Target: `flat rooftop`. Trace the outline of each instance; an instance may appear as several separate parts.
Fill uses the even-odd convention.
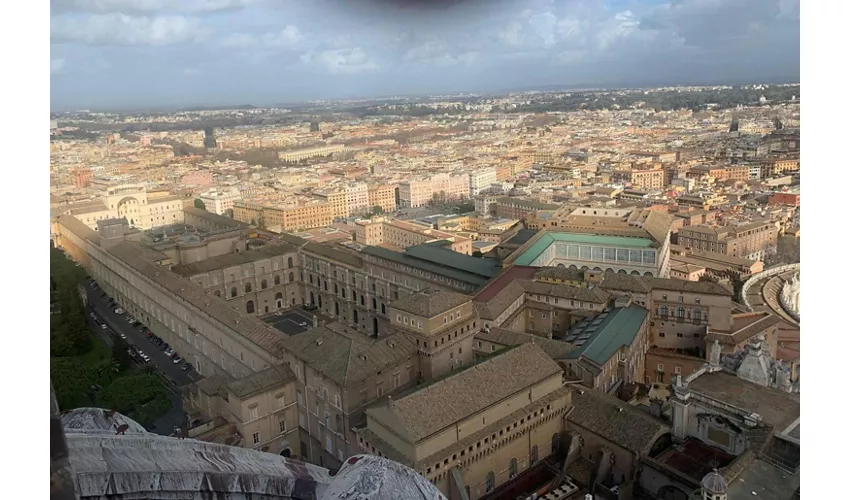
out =
[[[726,466],[734,460],[734,456],[723,451],[710,446],[694,438],[687,438],[683,443],[674,445],[661,453],[656,459],[668,466],[682,473],[698,482],[707,474],[715,469],[720,469]]]

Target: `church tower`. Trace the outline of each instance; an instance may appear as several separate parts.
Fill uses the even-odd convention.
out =
[[[707,474],[701,481],[701,500],[728,500],[728,494],[727,496],[728,487],[725,479],[715,470]]]

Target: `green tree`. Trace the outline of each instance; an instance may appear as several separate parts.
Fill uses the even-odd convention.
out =
[[[194,200],[194,207],[202,210],[206,210],[206,208],[205,203],[200,199],[198,198]]]
[[[372,212],[371,213],[375,215],[379,215],[384,213],[384,211],[380,205],[377,205],[372,208]]]
[[[91,387],[95,382],[95,376],[81,359],[72,357],[52,357],[50,361],[50,375],[60,409],[67,410],[91,405],[92,401],[88,394]]]
[[[121,372],[128,370],[133,365],[132,359],[128,351],[128,344],[121,339],[116,339],[113,340],[111,351],[111,359],[117,363]]]
[[[150,427],[156,419],[167,411],[171,407],[167,392],[160,379],[154,375],[129,375],[117,379],[96,395],[96,402],[99,407],[113,409],[134,419],[146,427]]]

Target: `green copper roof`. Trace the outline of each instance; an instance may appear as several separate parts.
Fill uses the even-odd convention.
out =
[[[599,365],[604,365],[620,348],[633,342],[648,314],[647,310],[638,306],[632,305],[625,308],[616,308],[604,313],[605,317],[600,319],[601,315],[591,319],[583,321],[570,330],[564,340],[579,347],[574,351],[568,356],[575,359],[583,357]]]
[[[652,241],[647,238],[640,238],[616,236],[610,236],[574,233],[567,233],[556,232],[544,234],[533,244],[520,255],[513,263],[515,265],[522,265],[526,266],[531,265],[553,242],[562,242],[587,245],[617,247],[645,248],[647,249],[652,248]]]

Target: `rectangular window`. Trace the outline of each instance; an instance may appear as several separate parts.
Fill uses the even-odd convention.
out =
[[[664,369],[664,365],[662,364],[658,364],[657,366],[657,370],[659,371],[663,371]]]
[[[279,430],[280,434],[284,434],[286,431],[286,423],[285,419],[281,418],[279,421]]]
[[[393,388],[398,388],[400,384],[400,375],[399,373],[395,373],[394,375],[393,373]]]
[[[257,420],[259,417],[258,411],[258,407],[256,405],[254,406],[249,408],[249,421]]]
[[[304,406],[303,395],[300,389],[297,392],[297,401],[300,406]]]
[[[325,437],[325,448],[327,452],[332,454],[333,452],[333,439],[332,435],[328,432]]]
[[[255,432],[252,437],[253,439],[253,444],[259,444],[260,442],[260,434],[259,432]]]
[[[676,366],[675,368],[674,366],[674,373],[676,374],[680,374],[681,372],[681,367]]]
[[[305,414],[304,413],[299,411],[299,426],[306,429],[307,427],[307,419]]]
[[[285,407],[285,398],[283,394],[276,396],[276,408],[280,409]]]

